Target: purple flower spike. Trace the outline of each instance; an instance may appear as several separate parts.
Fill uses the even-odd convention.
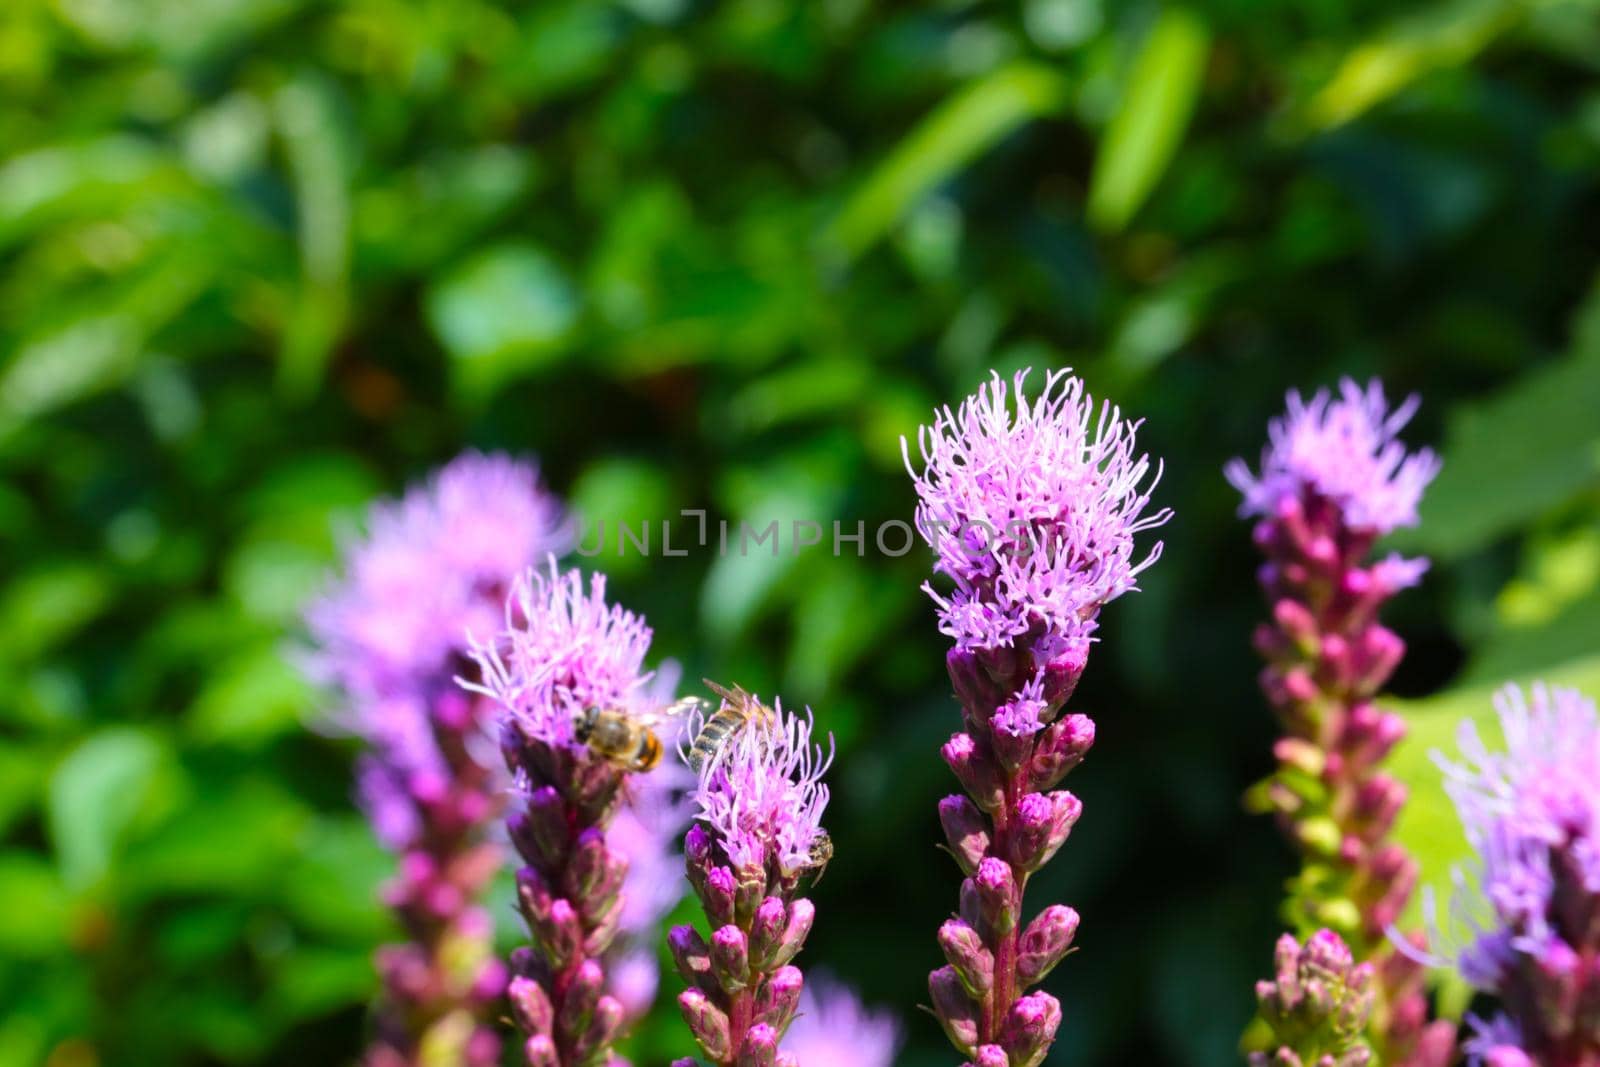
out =
[[[1516,686],[1508,686],[1495,697],[1506,750],[1490,751],[1470,723],[1463,724],[1460,737],[1462,764],[1439,760],[1477,860],[1474,869],[1458,874],[1450,931],[1435,934],[1435,948],[1452,950],[1460,973],[1478,988],[1498,995],[1507,1013],[1491,1024],[1478,1023],[1467,1048],[1476,1063],[1491,1065],[1533,1063],[1555,1067],[1589,1067],[1600,1062],[1600,943],[1600,721],[1594,703],[1575,690],[1545,687],[1542,683],[1533,686],[1530,702]]]
[[[916,527],[936,553],[935,571],[953,580],[956,589],[947,596],[925,586],[939,608],[940,629],[963,650],[993,650],[1026,643],[1039,650],[1040,665],[1073,649],[1080,656],[1094,629],[1098,607],[1135,588],[1138,574],[1160,557],[1160,542],[1135,563],[1134,535],[1167,522],[1170,510],[1143,515],[1159,472],[1134,448],[1138,422],[1125,421],[1111,404],[1096,405],[1079,380],[1063,370],[1050,373],[1036,399],[1025,395],[1026,369],[1015,376],[1010,390],[997,373],[954,412],[945,407],[917,435],[923,470],[913,466],[908,442],[901,444],[919,496]]]
[[[1286,504],[1313,494],[1339,510],[1352,530],[1381,535],[1417,523],[1417,507],[1424,489],[1440,470],[1439,460],[1428,448],[1409,454],[1396,436],[1415,413],[1420,400],[1414,396],[1389,412],[1381,382],[1373,379],[1364,390],[1350,378],[1340,381],[1338,400],[1322,389],[1307,402],[1295,391],[1288,395],[1288,414],[1269,423],[1270,442],[1263,452],[1259,476],[1253,475],[1242,459],[1228,464],[1227,477],[1243,496],[1241,515],[1272,518]]]
[[[938,932],[947,965],[929,975],[932,1009],[953,1045],[974,1064],[1031,1067],[1047,1057],[1061,1021],[1060,1005],[1046,993],[1027,993],[1068,953],[1079,919],[1070,908],[1052,904],[1025,926],[1023,898],[1029,878],[1061,849],[1082,809],[1077,797],[1056,787],[1094,744],[1094,725],[1086,716],[1061,714],[1086,665],[1101,606],[1136,587],[1137,577],[1161,555],[1159,542],[1138,559],[1134,537],[1168,521],[1167,509],[1145,514],[1160,467],[1135,448],[1137,424],[1108,404],[1095,405],[1079,380],[1062,371],[1049,374],[1036,398],[1026,395],[1026,370],[1008,386],[997,374],[954,412],[945,407],[917,435],[923,470],[913,467],[908,443],[902,447],[919,496],[917,527],[936,554],[934,569],[955,585],[947,595],[925,586],[938,608],[940,630],[954,641],[945,664],[963,712],[963,726],[940,752],[967,794],[940,801],[940,819],[950,851],[964,875],[959,913]]]
[[[526,864],[517,873],[518,902],[533,944],[513,954],[513,1017],[523,1033],[526,1062],[561,1067],[618,1062],[610,1048],[629,1020],[649,1008],[657,981],[650,930],[675,899],[661,873],[665,859],[652,836],[681,822],[685,812],[672,800],[672,782],[644,774],[638,750],[604,755],[578,739],[576,723],[592,712],[613,716],[641,731],[650,729],[668,696],[643,666],[652,633],[641,618],[607,602],[603,575],[585,582],[577,572],[559,572],[552,560],[545,571],[529,570],[517,580],[504,607],[505,629],[472,649],[482,680],[463,684],[496,700],[502,709],[501,751],[522,803],[507,819],[508,835]],[[712,1034],[718,1025],[714,1012],[699,1021]],[[635,866],[660,885],[641,884]]]
[[[1253,538],[1267,559],[1259,574],[1270,605],[1271,622],[1258,627],[1254,643],[1267,663],[1260,682],[1287,735],[1276,744],[1277,772],[1250,793],[1252,807],[1273,814],[1302,855],[1303,875],[1293,881],[1289,910],[1301,930],[1329,926],[1347,941],[1358,959],[1376,967],[1371,1046],[1382,1062],[1399,1067],[1442,1067],[1452,1059],[1453,1031],[1448,1022],[1428,1023],[1421,967],[1391,945],[1386,932],[1402,915],[1418,875],[1415,860],[1388,838],[1405,800],[1405,788],[1383,771],[1383,761],[1405,732],[1401,719],[1380,709],[1374,700],[1403,656],[1404,642],[1377,620],[1386,600],[1421,579],[1427,560],[1368,560],[1376,539],[1398,527],[1416,523],[1419,496],[1440,467],[1429,450],[1408,453],[1396,436],[1417,408],[1415,397],[1389,412],[1380,382],[1363,389],[1346,379],[1336,400],[1324,390],[1307,402],[1291,392],[1286,415],[1272,421],[1258,476],[1240,459],[1228,464],[1226,475],[1243,496],[1241,515],[1258,517]]]
[[[498,1062],[499,1040],[486,1017],[505,987],[504,967],[492,956],[492,923],[478,901],[502,860],[485,832],[497,817],[501,783],[493,768],[488,702],[458,690],[451,680],[465,662],[467,630],[496,620],[513,577],[534,560],[566,545],[561,508],[540,486],[534,466],[502,456],[466,453],[398,501],[379,504],[368,515],[363,535],[344,544],[343,573],[305,613],[316,648],[307,658],[309,672],[338,691],[341,705],[329,723],[367,743],[357,769],[357,796],[379,839],[399,854],[399,873],[384,893],[409,938],[379,951],[377,963],[384,989],[374,1037],[364,1060],[369,1067],[411,1067],[427,1056],[476,1067]]]
[[[678,1000],[686,1022],[704,1056],[719,1067],[794,1063],[793,1053],[778,1051],[803,996],[803,973],[793,964],[814,922],[815,908],[800,892],[820,875],[832,849],[821,823],[829,792],[821,780],[833,757],[813,742],[811,715],[796,716],[733,688],[713,718],[734,724],[697,770],[698,784],[690,795],[698,814],[684,844],[689,878],[708,920],[709,940],[687,926],[675,928],[668,940],[680,973],[691,986]],[[690,726],[697,737],[705,727],[705,717],[697,712]]]

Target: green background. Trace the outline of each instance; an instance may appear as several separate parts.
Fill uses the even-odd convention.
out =
[[[538,454],[551,483],[590,519],[656,520],[704,507],[714,520],[882,522],[911,516],[898,438],[997,368],[1070,366],[1146,424],[1140,441],[1167,464],[1157,503],[1178,509],[1143,591],[1111,606],[1076,707],[1098,717],[1099,747],[1070,783],[1087,807],[1074,839],[1035,886],[1083,912],[1081,948],[1048,983],[1066,1007],[1055,1063],[1228,1064],[1268,960],[1289,853],[1238,798],[1268,767],[1273,724],[1253,686],[1254,557],[1220,464],[1257,450],[1285,389],[1374,374],[1425,402],[1408,439],[1440,446],[1447,463],[1403,549],[1433,554],[1437,568],[1389,614],[1413,649],[1394,683],[1417,727],[1398,760],[1415,789],[1405,828],[1438,885],[1460,842],[1426,756],[1499,678],[1554,673],[1600,690],[1600,290],[1600,13],[1594,0],[1305,0],[1160,7],[1145,0],[908,3],[655,0],[498,4],[475,0],[7,0],[0,12],[0,1066],[348,1063],[361,1043],[371,947],[391,932],[372,895],[387,865],[348,802],[351,744],[309,732],[316,701],[285,660],[298,608],[333,560],[333,526],[471,444]],[[838,846],[805,960],[825,964],[906,1021],[908,1066],[953,1062],[919,1003],[957,878],[936,844],[935,800],[954,786],[935,753],[954,723],[920,550],[895,558],[869,554],[596,559],[686,668],[811,706],[841,745],[828,824]],[[635,1042],[641,1063],[689,1051],[668,1005]]]

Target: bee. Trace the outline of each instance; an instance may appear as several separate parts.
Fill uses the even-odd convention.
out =
[[[834,847],[828,832],[819,828],[811,843],[808,860],[804,871],[812,874],[811,886],[815,886],[821,881],[826,868],[834,854]]]
[[[574,716],[573,733],[577,741],[588,746],[590,752],[623,769],[635,772],[647,772],[659,765],[663,752],[663,745],[653,727],[663,720],[688,712],[704,705],[704,701],[696,697],[686,697],[655,712],[636,714],[620,708],[586,708]]]
[[[723,699],[722,706],[706,719],[684,754],[685,763],[697,774],[713,761],[723,745],[737,733],[752,723],[767,726],[776,722],[776,713],[737,685],[726,688],[706,678],[705,684]]]

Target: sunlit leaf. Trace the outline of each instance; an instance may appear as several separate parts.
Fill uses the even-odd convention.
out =
[[[63,881],[72,888],[85,888],[107,874],[115,852],[124,835],[155,795],[163,765],[171,756],[163,742],[153,733],[132,727],[110,727],[91,736],[57,765],[49,783],[48,821]]]
[[[872,172],[852,195],[825,234],[827,242],[848,257],[857,256],[881,238],[925,193],[941,184],[976,157],[1029,120],[1055,113],[1066,105],[1070,82],[1059,72],[1038,64],[1016,64],[992,72],[961,89],[914,128]]]
[[[1178,149],[1201,90],[1210,43],[1209,31],[1196,15],[1184,8],[1171,8],[1162,14],[1150,31],[1133,64],[1123,95],[1097,154],[1088,200],[1088,216],[1100,227],[1116,230],[1127,223],[1156,185]]]

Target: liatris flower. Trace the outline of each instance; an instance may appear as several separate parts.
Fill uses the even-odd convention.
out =
[[[1478,863],[1470,873],[1457,872],[1458,892],[1453,905],[1456,932],[1466,935],[1456,961],[1461,974],[1477,988],[1498,995],[1505,1014],[1478,1029],[1466,1047],[1475,1062],[1497,1067],[1536,1063],[1542,1067],[1595,1067],[1600,1064],[1600,722],[1594,703],[1575,690],[1533,686],[1531,706],[1517,686],[1508,686],[1495,697],[1507,750],[1491,752],[1469,722],[1460,729],[1461,765],[1439,760]]]
[[[516,874],[518,900],[533,945],[514,951],[509,994],[512,1016],[524,1036],[523,1057],[529,1067],[573,1067],[620,1062],[610,1051],[628,1016],[627,1006],[613,993],[607,958],[624,916],[628,858],[608,835],[635,769],[643,769],[642,748],[601,754],[576,738],[575,723],[592,712],[604,713],[625,734],[643,743],[655,710],[644,662],[652,633],[641,618],[605,601],[605,577],[596,574],[587,585],[575,570],[559,574],[552,560],[547,574],[529,570],[516,584],[506,606],[506,627],[495,641],[473,648],[483,676],[480,690],[493,696],[504,710],[502,745],[505,762],[514,777],[521,804],[507,818],[507,832],[525,864]]]
[[[901,1041],[900,1025],[891,1014],[868,1011],[850,988],[823,974],[814,974],[802,993],[798,1012],[784,1040],[784,1051],[802,1067],[892,1067]]]
[[[806,883],[816,878],[832,849],[820,824],[829,793],[821,779],[832,759],[812,742],[812,720],[785,713],[779,704],[767,709],[754,697],[734,689],[716,715],[735,716],[741,722],[698,769],[698,786],[691,796],[697,808],[696,822],[684,840],[688,877],[709,921],[709,943],[690,925],[677,926],[669,933],[669,947],[688,988],[679,998],[680,1009],[702,1053],[717,1067],[758,1065],[794,1067],[794,1057],[777,1051],[799,1004],[804,983],[801,970],[793,964],[813,924],[815,908],[801,893]]]
[[[560,507],[539,485],[534,467],[508,458],[467,453],[397,502],[378,505],[369,514],[365,536],[344,546],[344,576],[306,611],[308,627],[318,646],[307,664],[312,674],[340,690],[342,706],[331,723],[361,737],[369,747],[358,764],[358,796],[381,841],[400,854],[399,875],[385,892],[410,940],[380,950],[378,964],[384,987],[374,1040],[365,1058],[369,1067],[403,1067],[425,1063],[491,1064],[498,1062],[498,1039],[484,1017],[504,987],[504,970],[492,954],[492,922],[477,901],[501,860],[485,833],[496,817],[498,789],[485,736],[485,704],[454,687],[451,678],[463,668],[467,628],[496,617],[511,579],[532,560],[564,543]]]
[[[951,852],[967,877],[961,886],[959,914],[943,925],[938,938],[948,963],[930,975],[932,1006],[953,1045],[980,1066],[1036,1067],[1047,1055],[1061,1020],[1060,1005],[1047,992],[1028,993],[1069,950],[1079,920],[1073,909],[1055,903],[1024,924],[1022,899],[1030,876],[1060,849],[1082,810],[1077,797],[1056,787],[1094,743],[1094,724],[1086,715],[1060,715],[1084,668],[1101,606],[1136,586],[1137,575],[1159,556],[1160,544],[1135,563],[1134,535],[1166,522],[1168,510],[1144,515],[1154,481],[1148,457],[1135,451],[1136,424],[1108,404],[1096,407],[1079,380],[1059,371],[1048,376],[1037,399],[1025,396],[1026,370],[1014,379],[1014,402],[998,374],[955,412],[945,408],[919,433],[920,473],[903,445],[919,498],[916,526],[937,554],[935,569],[955,583],[948,596],[925,586],[939,608],[940,630],[955,641],[946,663],[963,711],[963,727],[944,747],[942,754],[969,796],[947,796],[938,807]]]
[[[1414,397],[1391,414],[1377,381],[1364,390],[1346,379],[1337,400],[1321,391],[1308,402],[1291,392],[1286,416],[1273,421],[1258,477],[1239,459],[1228,465],[1227,476],[1243,495],[1242,515],[1259,517],[1253,537],[1267,558],[1259,576],[1272,607],[1272,622],[1257,629],[1255,644],[1268,663],[1261,683],[1287,734],[1275,747],[1278,771],[1251,794],[1254,806],[1275,813],[1303,857],[1302,871],[1291,885],[1290,919],[1303,929],[1329,925],[1349,941],[1357,959],[1376,964],[1377,996],[1373,1014],[1374,1046],[1383,1062],[1401,1067],[1428,1067],[1448,1061],[1454,1040],[1448,1023],[1429,1025],[1420,967],[1390,946],[1385,931],[1399,919],[1417,879],[1417,864],[1389,835],[1407,792],[1379,768],[1405,729],[1399,717],[1379,710],[1374,698],[1403,656],[1404,641],[1376,620],[1386,599],[1419,580],[1428,563],[1394,556],[1367,563],[1376,538],[1416,521],[1418,499],[1440,465],[1427,449],[1408,455],[1396,436],[1417,407]]]
[[[1373,1062],[1372,1050],[1364,1038],[1373,1004],[1374,970],[1372,963],[1356,964],[1346,942],[1331,930],[1323,929],[1312,935],[1303,947],[1286,933],[1277,944],[1275,979],[1256,983],[1260,1019],[1271,1034],[1270,1048],[1250,1053],[1250,1067],[1364,1067]]]

